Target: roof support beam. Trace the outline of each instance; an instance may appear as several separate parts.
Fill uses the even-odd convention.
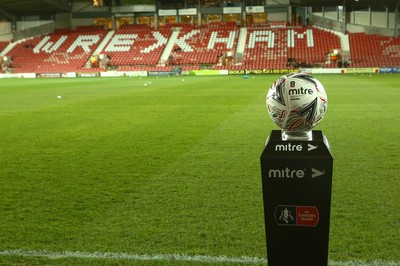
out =
[[[46,0],[44,1],[58,8],[64,9],[66,11],[71,11],[71,6],[66,3],[66,1],[54,0]]]
[[[0,5],[0,14],[13,21],[14,21],[16,20],[16,16],[10,13],[5,11],[4,8],[3,9]]]

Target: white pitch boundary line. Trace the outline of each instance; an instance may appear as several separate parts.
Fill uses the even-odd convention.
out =
[[[199,255],[171,254],[131,254],[127,253],[97,252],[92,253],[77,251],[68,251],[56,252],[44,250],[40,251],[18,250],[6,250],[4,251],[0,251],[0,256],[13,256],[36,257],[42,257],[54,259],[62,258],[93,259],[112,259],[140,261],[173,261],[190,262],[213,263],[226,263],[249,264],[266,264],[268,260],[259,258],[242,256],[242,257],[215,256]]]
[[[119,260],[142,261],[165,261],[169,262],[173,261],[188,262],[213,263],[225,263],[248,264],[267,264],[267,259],[262,258],[242,256],[240,257],[229,257],[224,255],[218,256],[196,255],[174,254],[132,254],[126,253],[100,252],[88,253],[90,252],[72,251],[66,251],[58,252],[43,250],[39,251],[29,250],[6,250],[0,251],[0,256],[12,256],[35,257],[42,257],[52,259],[74,258],[79,259],[112,259]],[[392,261],[375,260],[373,261],[337,261],[329,260],[329,265],[336,266],[400,266],[400,262]]]

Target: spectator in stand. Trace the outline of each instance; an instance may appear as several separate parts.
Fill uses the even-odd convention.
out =
[[[306,26],[310,26],[310,20],[308,16],[306,19]]]
[[[97,63],[97,59],[96,56],[92,55],[90,59],[92,69],[93,68],[95,68]]]
[[[333,64],[335,64],[337,59],[337,56],[335,52],[332,52],[330,56],[331,62],[333,62]]]
[[[296,18],[298,19],[298,24],[296,25],[301,26],[303,21],[303,20],[301,16],[300,15]]]

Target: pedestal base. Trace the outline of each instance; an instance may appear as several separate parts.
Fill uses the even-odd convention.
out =
[[[333,161],[327,140],[321,131],[310,131],[311,141],[302,138],[296,139],[289,138],[284,140],[281,131],[276,130],[271,132],[261,157],[261,164],[264,208],[268,261],[268,266],[322,266],[328,264],[328,251]]]

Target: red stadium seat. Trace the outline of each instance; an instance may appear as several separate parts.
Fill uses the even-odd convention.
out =
[[[16,45],[12,50],[7,53],[7,56],[11,56],[13,60],[13,72],[17,73],[28,72],[44,73],[45,72],[60,72],[77,71],[84,67],[89,58],[93,53],[107,32],[104,30],[89,28],[89,30],[79,29],[81,30],[66,30],[58,31],[48,35],[26,40]]]
[[[205,68],[222,69],[285,69],[294,67],[289,64],[289,59],[294,59],[300,63],[304,62],[308,65],[317,64],[327,67],[337,67],[337,62],[326,63],[327,53],[333,49],[340,49],[341,45],[339,37],[334,33],[313,27],[253,27],[247,28],[246,38],[243,54],[235,58],[234,54],[238,47],[239,36],[241,32],[235,23],[212,23],[206,27],[198,27],[185,23],[177,23],[165,26],[155,30],[145,25],[124,25],[118,30],[107,35],[107,31],[99,27],[87,26],[79,27],[75,30],[59,29],[52,34],[24,40],[16,45],[6,54],[13,59],[12,67],[15,73],[28,72],[55,72],[100,71],[105,70],[97,66],[93,69],[90,65],[89,58],[95,53],[106,54],[110,57],[109,65],[115,69],[124,71],[133,70],[169,70],[173,67],[180,67],[185,70]],[[400,66],[400,38],[387,37],[376,35],[367,35],[363,33],[349,33],[351,67],[381,67]],[[169,59],[164,62],[160,59],[173,35],[173,31],[179,31],[171,52]],[[233,52],[232,60],[223,61],[226,52]],[[0,49],[4,49],[8,43],[0,41]]]
[[[351,67],[385,67],[400,66],[400,37],[395,38],[382,36],[373,34],[368,35],[364,33],[349,33],[350,46],[351,50]]]

